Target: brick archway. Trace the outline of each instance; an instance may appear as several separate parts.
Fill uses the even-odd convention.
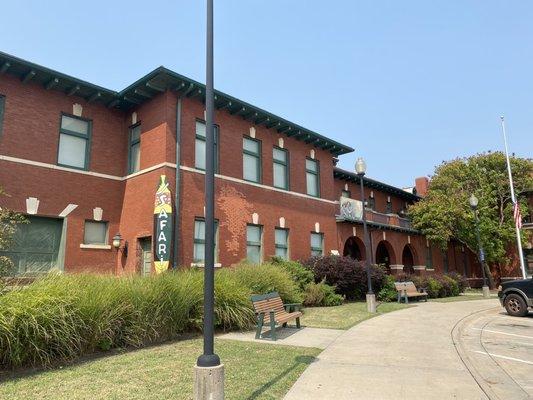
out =
[[[347,256],[359,261],[365,260],[365,248],[364,244],[360,238],[354,236],[350,236],[345,242],[343,252],[343,256]]]
[[[396,265],[396,256],[393,248],[391,244],[387,240],[383,240],[378,243],[376,247],[375,262],[377,264],[382,264],[386,266],[388,274],[390,271],[390,265]]]

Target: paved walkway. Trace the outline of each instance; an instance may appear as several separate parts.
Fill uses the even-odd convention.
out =
[[[363,399],[367,400],[408,399],[489,399],[458,354],[452,336],[452,331],[464,318],[484,310],[498,310],[499,304],[496,299],[446,303],[428,302],[415,307],[387,314],[362,322],[341,335],[319,355],[318,360],[304,372],[286,396],[286,400],[310,400],[321,399],[350,400]]]

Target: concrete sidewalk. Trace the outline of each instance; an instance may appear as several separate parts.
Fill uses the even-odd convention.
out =
[[[473,313],[500,306],[497,299],[446,303],[431,302],[420,304],[416,307],[390,313],[363,322],[350,329],[340,336],[320,354],[317,361],[310,366],[301,376],[285,397],[286,400],[296,400],[333,399],[337,400],[374,399],[378,400],[397,399],[488,399],[461,360],[455,348],[451,334],[453,329],[459,321]]]

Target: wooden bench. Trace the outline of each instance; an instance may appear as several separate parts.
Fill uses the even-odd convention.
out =
[[[427,301],[428,294],[423,290],[418,290],[412,281],[408,281],[406,282],[395,282],[395,286],[398,293],[398,302],[401,302],[402,298],[403,298],[406,304],[409,298],[414,298],[423,299]]]
[[[287,326],[287,322],[296,319],[296,328],[300,328],[300,318],[303,314],[298,310],[301,308],[301,304],[283,304],[282,300],[277,292],[274,292],[262,295],[255,295],[251,297],[251,299],[257,318],[257,325],[255,338],[259,340],[262,336],[262,329],[264,325],[270,325],[271,340],[275,341],[277,339],[276,334],[276,325]]]

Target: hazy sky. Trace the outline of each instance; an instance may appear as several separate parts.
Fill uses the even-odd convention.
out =
[[[356,152],[341,157],[340,166],[352,170],[355,158],[362,155],[367,160],[369,176],[399,186],[410,186],[415,176],[429,175],[440,161],[491,149],[497,150],[503,147],[499,122],[500,114],[506,115],[511,150],[521,156],[533,157],[533,2],[479,0],[415,1],[215,0],[215,84],[216,88],[355,148]],[[0,50],[112,89],[120,90],[161,64],[198,81],[205,82],[205,2],[200,0],[162,1],[31,1],[17,2],[0,0]]]

